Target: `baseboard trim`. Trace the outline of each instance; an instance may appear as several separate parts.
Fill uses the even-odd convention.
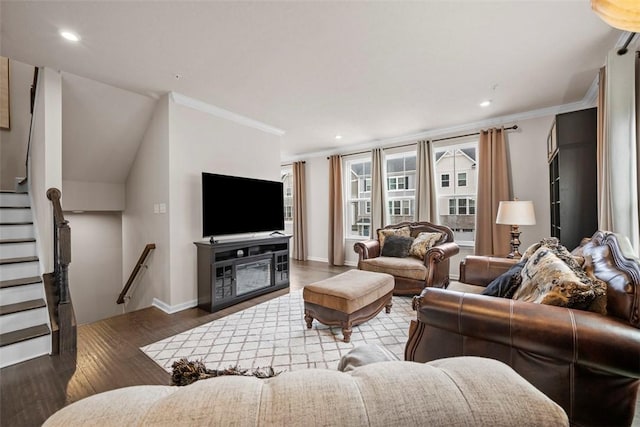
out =
[[[353,267],[357,267],[357,261],[345,261],[344,265]]]
[[[314,261],[328,263],[328,258],[314,257],[307,257],[307,260],[310,261]]]
[[[162,301],[155,297],[151,305],[163,311],[168,314],[173,314],[190,308],[197,307],[197,299],[189,301],[172,306]]]

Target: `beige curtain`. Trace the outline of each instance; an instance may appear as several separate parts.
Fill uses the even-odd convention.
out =
[[[607,57],[604,94],[605,104],[604,108],[605,118],[602,164],[598,163],[598,177],[603,176],[608,182],[608,186],[603,188],[602,200],[608,200],[610,217],[608,230],[628,237],[636,253],[640,256],[640,211],[639,200],[640,181],[638,135],[638,127],[637,123],[638,111],[637,87],[640,83],[638,81],[636,52],[631,51],[619,56],[614,48]]]
[[[504,128],[499,129],[493,128],[486,131],[481,131],[478,147],[478,176],[476,222],[475,255],[507,255],[510,251],[510,227],[506,225],[499,225],[495,223],[499,202],[510,200],[508,168]]]
[[[370,230],[371,238],[376,238],[376,230],[385,226],[386,212],[385,200],[384,163],[384,158],[382,150],[378,148],[372,150],[372,159],[371,172],[372,176],[371,191],[371,225]]]
[[[599,74],[598,97],[598,103],[597,107],[598,113],[597,120],[597,193],[598,215],[598,228],[601,230],[613,230],[612,219],[610,189],[610,184],[608,167],[606,139],[607,128],[606,111],[606,67],[601,67]]]
[[[420,221],[437,222],[437,208],[434,169],[432,163],[432,147],[433,145],[431,141],[418,141],[417,146],[416,169],[415,217],[415,221]]]
[[[343,203],[342,186],[342,161],[340,155],[334,155],[329,158],[329,228],[328,233],[329,237],[328,246],[328,260],[330,265],[344,265],[345,256],[344,247]]]
[[[297,260],[307,261],[307,226],[306,203],[306,194],[305,161],[293,162],[293,182],[294,186],[293,197],[293,252],[292,257]]]

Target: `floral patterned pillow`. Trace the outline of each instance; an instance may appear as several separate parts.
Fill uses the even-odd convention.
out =
[[[436,244],[442,237],[442,233],[438,232],[421,232],[415,239],[409,251],[409,255],[423,260],[428,250]]]
[[[384,242],[386,237],[393,235],[405,237],[410,237],[410,231],[409,227],[405,226],[400,228],[394,229],[384,229],[378,230],[378,238],[380,245],[380,254],[384,246]]]

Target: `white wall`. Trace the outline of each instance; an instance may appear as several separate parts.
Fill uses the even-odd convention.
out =
[[[546,139],[554,116],[545,117],[520,121],[518,130],[509,132],[507,138],[509,157],[511,168],[510,176],[514,195],[521,200],[533,200],[537,222],[536,226],[521,226],[521,250],[550,234],[548,169],[546,149]],[[328,160],[324,156],[307,159],[307,179],[309,227],[309,259],[327,262],[328,240]],[[357,255],[353,250],[353,245],[357,240],[346,239],[345,244],[345,262],[348,266],[357,264]],[[452,262],[452,271],[457,276],[459,258]]]
[[[125,208],[125,184],[63,180],[62,183],[62,191],[65,199],[64,209],[71,211],[77,210],[88,211],[123,211]]]
[[[25,165],[31,116],[30,111],[30,89],[33,79],[35,67],[12,59],[9,60],[10,76],[10,130],[0,129],[0,190],[15,190],[15,177],[26,177]]]
[[[169,214],[154,214],[154,204],[168,204],[169,200],[169,99],[167,94],[158,101],[153,115],[149,123],[126,182],[126,207],[122,215],[122,260],[123,270],[121,287],[125,283],[146,244],[155,243],[156,247],[147,260],[148,269],[142,271],[130,294],[133,298],[125,305],[126,312],[150,306],[155,298],[168,302],[170,297],[169,272],[171,267],[169,253]]]
[[[280,181],[280,137],[276,135],[253,128],[175,103],[171,103],[170,108],[169,180],[170,192],[170,199],[167,207],[170,220],[170,240],[171,286],[169,298],[162,301],[174,307],[194,306],[197,299],[197,277],[196,248],[193,242],[202,240],[201,172],[206,172]],[[220,200],[221,209],[231,209],[234,207],[225,205],[225,200]]]
[[[60,73],[47,68],[41,68],[35,105],[31,152],[30,157],[29,186],[39,247],[39,254],[42,273],[53,272],[53,250],[52,206],[46,195],[46,191],[50,188],[56,188],[61,189],[62,185],[61,159],[62,155],[61,88]]]
[[[99,212],[76,214],[69,212],[65,212],[65,217],[71,225],[72,262],[69,266],[70,293],[73,301],[78,324],[85,324],[123,313],[123,306],[116,303],[117,298],[123,285],[122,276],[122,221],[120,212]]]

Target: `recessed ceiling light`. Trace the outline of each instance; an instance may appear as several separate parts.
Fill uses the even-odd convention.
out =
[[[64,30],[62,31],[60,31],[60,35],[67,40],[75,42],[78,42],[80,39],[80,37],[76,34],[72,32]]]
[[[491,105],[491,101],[490,100],[486,100],[482,102],[479,105],[482,107],[489,107],[487,106]]]
[[[335,139],[338,139],[336,140],[342,139],[342,135],[337,135],[336,134]]]

